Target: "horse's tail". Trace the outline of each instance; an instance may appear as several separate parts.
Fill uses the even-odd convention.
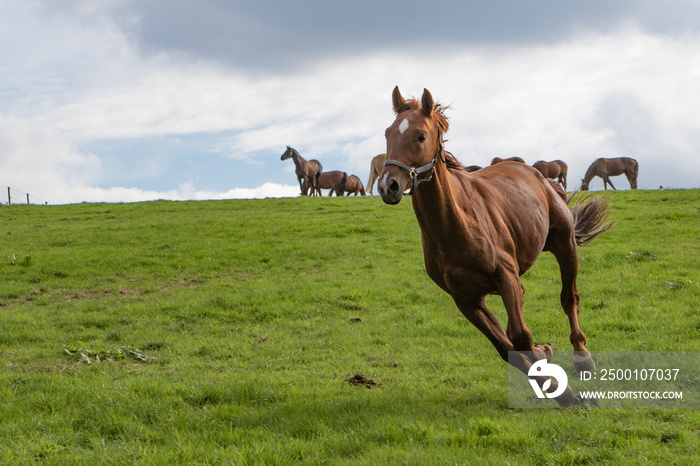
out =
[[[614,222],[608,222],[608,202],[600,197],[590,194],[579,198],[571,208],[574,221],[574,225],[575,239],[578,246],[584,246],[590,242],[600,234],[608,230],[613,226]],[[573,195],[569,197],[569,202],[573,196]]]
[[[338,196],[342,196],[345,192],[346,184],[348,176],[346,172],[343,172],[343,177],[339,185],[339,187]]]

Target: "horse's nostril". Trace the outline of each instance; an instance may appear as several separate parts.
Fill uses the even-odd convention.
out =
[[[399,189],[399,185],[397,181],[392,179],[389,184],[389,191],[392,192],[397,192]]]

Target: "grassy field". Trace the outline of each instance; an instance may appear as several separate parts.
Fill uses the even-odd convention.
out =
[[[700,411],[692,409],[508,409],[506,363],[424,273],[418,228],[409,201],[389,207],[376,198],[292,199],[0,207],[0,316],[0,463],[5,464],[345,464],[693,464],[700,456]],[[700,190],[606,192],[616,226],[580,251],[581,325],[593,351],[700,351]],[[568,352],[568,323],[558,304],[559,280],[554,258],[546,253],[525,277],[525,317],[536,341],[549,341]],[[369,388],[347,382],[358,373],[377,384]],[[490,306],[502,321],[506,315],[497,297],[488,297]]]

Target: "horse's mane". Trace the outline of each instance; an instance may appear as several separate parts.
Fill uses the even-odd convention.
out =
[[[444,105],[437,101],[434,105],[432,117],[437,123],[440,129],[441,133],[446,133],[449,129],[449,121],[444,112],[449,109],[449,105]],[[448,169],[455,170],[466,170],[466,167],[460,162],[457,159],[452,153],[443,150],[444,158]],[[422,103],[414,98],[406,100],[407,109],[422,109]]]
[[[443,150],[444,157],[448,170],[468,171],[466,167],[451,153]]]

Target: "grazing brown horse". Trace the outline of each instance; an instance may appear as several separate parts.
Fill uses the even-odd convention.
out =
[[[351,194],[365,196],[366,194],[364,187],[360,179],[355,175],[349,175],[343,182],[336,184],[333,188],[338,196],[342,196],[344,191],[349,197]]]
[[[379,154],[373,158],[371,163],[369,180],[367,186],[370,195],[374,194],[373,193],[373,186],[375,182],[379,176],[382,172],[384,167],[384,163],[386,160],[386,154]]]
[[[286,151],[282,154],[281,159],[283,161],[289,158],[292,158],[295,164],[295,172],[297,176],[300,187],[301,194],[304,195],[308,191],[308,187],[311,187],[311,195],[316,195],[316,187],[322,172],[322,166],[320,162],[314,159],[307,161],[294,149],[289,146],[288,145]],[[307,188],[305,190],[305,184]]]
[[[524,164],[525,164],[525,162],[522,158],[515,156],[517,157],[512,157],[504,159],[503,159],[499,157],[494,157],[491,162],[491,165],[493,165],[504,162],[508,161],[517,162]]]
[[[330,191],[328,195],[330,197],[334,192],[334,186],[342,181],[348,175],[344,172],[336,170],[331,170],[333,171],[323,172],[320,176],[319,181],[316,188],[317,190],[317,195],[322,196],[321,189],[329,189]]]
[[[588,190],[590,182],[596,175],[603,179],[605,191],[608,183],[616,191],[616,189],[608,177],[613,176],[626,175],[632,190],[637,190],[638,163],[635,159],[626,157],[621,157],[617,158],[599,158],[594,161],[588,169],[582,182],[581,190]]]
[[[527,374],[531,365],[542,359],[552,360],[554,345],[533,345],[531,334],[523,318],[523,287],[519,279],[535,262],[543,250],[552,252],[559,264],[562,284],[561,303],[570,323],[570,340],[575,352],[574,364],[577,372],[595,369],[595,364],[585,346],[586,338],[578,324],[579,298],[576,283],[578,265],[577,246],[586,243],[611,226],[605,225],[606,205],[593,196],[570,210],[563,198],[537,170],[522,163],[504,162],[470,173],[448,152],[443,149],[443,133],[447,132],[449,125],[444,113],[445,107],[435,103],[429,91],[424,90],[421,101],[404,99],[397,86],[393,92],[393,107],[397,116],[393,124],[386,130],[387,158],[378,188],[383,201],[389,204],[399,204],[407,187],[411,186],[413,208],[420,228],[426,272],[441,289],[450,294],[462,314],[491,341],[503,359]],[[505,332],[493,313],[486,307],[485,296],[492,293],[500,294],[508,316]],[[556,400],[564,407],[574,402],[573,391],[569,387]],[[542,386],[549,378],[537,376],[536,381]],[[559,387],[551,380],[550,392]]]
[[[565,191],[567,187],[566,181],[568,168],[566,163],[560,160],[556,160],[549,162],[543,161],[541,160],[532,165],[536,169],[547,179],[556,179],[563,187]]]

